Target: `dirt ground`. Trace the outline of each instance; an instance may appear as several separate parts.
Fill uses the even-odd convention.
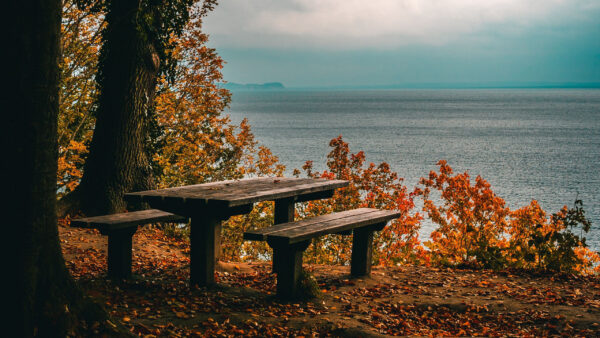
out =
[[[136,335],[147,336],[377,336],[385,335],[422,336],[600,336],[600,279],[596,277],[555,276],[520,273],[431,268],[420,266],[374,267],[370,278],[350,279],[348,266],[304,265],[305,269],[314,275],[321,290],[320,296],[307,301],[281,302],[274,298],[275,277],[268,262],[244,263],[220,263],[216,278],[219,286],[208,288],[189,287],[189,247],[187,243],[168,238],[157,228],[143,227],[134,235],[133,262],[134,279],[116,283],[106,280],[106,257],[107,239],[96,231],[59,226],[59,230],[64,254],[68,267],[85,292],[103,305],[113,318]]]

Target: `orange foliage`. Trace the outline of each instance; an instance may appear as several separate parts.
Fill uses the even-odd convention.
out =
[[[257,144],[246,120],[242,121],[239,126],[232,125],[229,117],[220,114],[230,104],[231,92],[220,87],[223,82],[222,72],[223,61],[212,48],[207,47],[208,36],[202,32],[202,18],[207,12],[201,8],[195,8],[183,35],[178,38],[174,38],[176,47],[172,52],[173,57],[178,60],[176,75],[171,84],[165,78],[161,79],[160,89],[155,101],[157,121],[162,133],[158,138],[161,148],[153,157],[161,171],[158,176],[160,186],[166,187],[237,178],[259,172],[266,174],[267,168],[255,168],[254,158],[262,151],[263,160],[256,163],[264,164],[265,159],[272,155],[265,150],[256,149]]]
[[[574,266],[573,271],[580,274],[585,275],[600,275],[600,254],[596,251],[594,251],[586,247],[578,246],[574,250],[576,256],[578,260],[577,264]]]
[[[200,31],[201,17],[195,17],[189,23],[183,36],[177,39],[175,48],[172,52],[174,58],[178,60],[177,76],[171,84],[165,78],[161,79],[159,93],[156,98],[156,113],[159,127],[165,132],[158,138],[163,145],[160,152],[155,155],[154,160],[162,170],[160,177],[160,186],[172,186],[202,182],[229,177],[240,177],[239,173],[224,172],[224,169],[235,169],[237,165],[230,165],[232,161],[240,161],[241,149],[253,144],[254,140],[247,131],[248,126],[242,123],[242,132],[236,135],[234,131],[235,127],[230,125],[228,117],[220,116],[221,111],[229,104],[231,95],[227,90],[217,87],[222,80],[221,70],[223,62],[216,52],[205,45],[209,37]]]
[[[451,264],[482,262],[487,262],[498,258],[498,249],[506,246],[506,242],[502,236],[507,226],[507,217],[509,213],[509,208],[505,206],[505,201],[494,194],[489,183],[477,175],[475,184],[471,185],[470,176],[466,173],[453,175],[452,168],[443,161],[439,161],[440,173],[431,172],[428,178],[421,178],[420,183],[425,188],[416,190],[417,194],[423,196],[424,204],[423,209],[432,221],[440,226],[430,234],[433,241],[425,243],[430,248],[433,260]],[[436,206],[431,197],[432,191],[439,191],[442,205]]]
[[[576,201],[574,208],[569,209],[565,206],[558,212],[548,217],[546,213],[534,199],[529,205],[512,211],[505,205],[505,201],[494,194],[489,183],[478,176],[473,185],[467,172],[454,174],[451,167],[444,161],[439,161],[440,172],[431,171],[428,178],[421,178],[419,188],[414,190],[417,195],[423,196],[424,204],[423,209],[427,215],[439,227],[431,233],[431,241],[425,243],[430,250],[431,260],[435,263],[451,265],[467,265],[491,268],[512,268],[547,270],[585,274],[599,273],[600,256],[595,252],[585,247],[585,239],[574,235],[571,231],[573,227],[581,225],[586,233],[589,227],[589,222],[585,217],[580,201]],[[438,192],[437,199],[431,198],[433,192]],[[441,201],[441,205],[436,205],[435,201]]]
[[[203,18],[208,10],[203,7],[196,7],[191,14],[191,19],[181,37],[174,39],[176,47],[171,53],[178,63],[175,77],[172,82],[163,77],[159,85],[160,89],[155,101],[158,126],[161,132],[158,137],[159,146],[153,160],[159,171],[157,177],[159,187],[170,187],[254,176],[281,176],[285,168],[271,152],[268,148],[258,145],[247,121],[243,121],[237,126],[232,124],[229,117],[222,115],[222,111],[227,107],[231,99],[231,92],[220,87],[223,82],[222,72],[223,61],[212,48],[207,47],[208,36],[201,31]],[[243,243],[242,233],[251,226],[272,225],[273,203],[258,203],[249,215],[234,217],[223,223],[222,260],[234,260],[246,257],[256,257],[256,252],[265,252],[265,244]]]
[[[330,141],[329,145],[333,148],[327,157],[328,170],[321,172],[313,172],[311,162],[307,162],[303,168],[307,176],[317,178],[341,179],[350,181],[350,185],[346,188],[338,189],[331,199],[321,200],[308,202],[297,208],[298,218],[311,217],[328,213],[364,207],[394,210],[402,211],[402,216],[391,222],[381,231],[374,236],[374,262],[381,264],[393,264],[419,261],[425,257],[425,253],[418,239],[418,233],[421,218],[419,214],[410,214],[414,205],[412,197],[402,183],[403,179],[384,162],[378,165],[371,163],[365,167],[366,157],[362,151],[355,154],[351,154],[347,143],[340,136]],[[313,240],[312,244],[306,252],[305,259],[309,262],[333,264],[346,264],[350,261],[351,249],[351,238],[338,235],[332,235]],[[296,170],[296,176],[301,173]]]
[[[506,256],[511,266],[527,269],[549,269],[567,272],[575,272],[586,275],[600,272],[600,257],[597,252],[592,251],[583,244],[585,240],[571,234],[569,226],[569,215],[574,209],[570,210],[565,206],[558,212],[549,217],[534,199],[529,205],[511,212],[509,231],[510,244],[506,251]]]
[[[265,242],[248,241],[244,241],[243,236],[243,232],[251,228],[261,228],[273,225],[274,202],[261,202],[255,204],[252,211],[248,215],[235,216],[224,222],[222,226],[221,259],[224,260],[234,261],[241,260],[245,261],[254,260],[271,256],[271,251]],[[247,156],[243,164],[239,169],[243,172],[246,177],[259,176],[282,176],[286,167],[278,163],[278,158],[271,153],[270,149],[261,146],[255,155]]]
[[[97,68],[97,57],[100,45],[100,30],[103,24],[102,16],[83,9],[79,9],[73,0],[65,0],[63,8],[63,15],[61,29],[61,37],[62,57],[60,61],[61,76],[58,127],[58,161],[57,186],[60,196],[71,191],[79,184],[82,174],[84,159],[87,154],[87,146],[91,140],[95,120],[93,113],[96,94],[96,86],[94,78]]]
[[[57,179],[58,187],[62,189],[61,194],[67,193],[75,189],[83,175],[83,170],[84,158],[88,151],[87,146],[83,143],[71,140],[67,147],[60,147],[58,161]]]

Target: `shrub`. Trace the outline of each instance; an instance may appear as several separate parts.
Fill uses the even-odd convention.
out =
[[[422,196],[424,201],[423,210],[434,223],[439,227],[431,233],[432,240],[425,244],[430,250],[432,262],[453,265],[460,265],[464,264],[487,267],[500,267],[504,265],[502,250],[507,245],[503,235],[507,226],[507,217],[510,211],[505,205],[505,201],[494,194],[489,183],[479,176],[475,178],[475,183],[471,184],[470,177],[467,172],[454,175],[451,167],[444,161],[439,161],[440,172],[431,171],[428,178],[421,178],[420,184],[423,188],[416,189],[416,194]],[[437,190],[438,198],[441,202],[440,206],[436,206],[431,194]]]
[[[565,206],[558,212],[548,217],[535,200],[529,205],[511,213],[510,232],[510,242],[507,252],[507,256],[512,266],[520,268],[572,273],[575,272],[585,274],[593,273],[598,268],[593,266],[599,262],[598,254],[588,249],[582,232],[588,233],[591,223],[585,216],[582,201],[578,199],[570,209]],[[581,226],[581,236],[576,235],[573,231],[577,226]]]
[[[431,171],[428,178],[421,178],[419,187],[415,190],[415,194],[423,197],[424,204],[423,209],[429,218],[439,226],[431,233],[431,241],[424,243],[429,249],[430,261],[435,264],[458,266],[464,265],[496,269],[511,268],[585,274],[598,273],[600,260],[598,253],[587,248],[583,234],[589,231],[591,223],[585,216],[582,200],[576,200],[573,208],[564,207],[558,212],[548,217],[537,201],[533,200],[528,205],[513,211],[506,207],[504,200],[494,194],[489,183],[478,175],[473,185],[467,172],[454,174],[451,167],[444,161],[439,161],[440,172]],[[581,226],[581,235],[576,235],[572,230]],[[436,192],[437,199],[432,198],[432,192]],[[436,205],[436,200],[442,205]]]
[[[373,162],[365,166],[366,158],[363,151],[351,155],[348,144],[340,136],[330,141],[331,152],[327,156],[327,164],[328,170],[321,172],[314,172],[312,162],[307,162],[303,167],[304,173],[309,177],[348,180],[351,184],[347,187],[337,190],[332,198],[304,203],[297,208],[297,214],[298,218],[312,217],[333,212],[365,207],[402,211],[401,217],[392,221],[381,231],[376,233],[374,237],[374,262],[380,264],[393,264],[411,262],[417,262],[425,259],[425,253],[419,242],[418,233],[421,218],[419,214],[411,214],[414,205],[412,196],[403,184],[403,179],[384,162],[376,166]],[[313,240],[305,255],[305,260],[312,263],[331,264],[346,264],[350,261],[351,251],[351,238],[339,235],[330,235]],[[300,170],[295,170],[296,176],[301,174]]]

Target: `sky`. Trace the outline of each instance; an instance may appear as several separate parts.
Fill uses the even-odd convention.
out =
[[[209,45],[215,48],[226,62],[223,71],[226,81],[240,83],[282,82],[286,87],[328,87],[462,85],[495,85],[586,83],[600,83],[600,0],[222,0],[204,22],[204,31],[210,35]]]

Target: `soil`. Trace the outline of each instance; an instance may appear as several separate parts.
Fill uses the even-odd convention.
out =
[[[321,294],[314,299],[291,302],[280,302],[274,296],[276,279],[269,262],[220,262],[216,274],[218,285],[210,288],[189,287],[189,246],[186,241],[167,237],[157,227],[142,227],[133,237],[133,279],[114,283],[106,279],[106,237],[93,230],[59,226],[61,242],[67,266],[84,291],[103,305],[115,321],[128,328],[132,334],[146,336],[383,336],[387,335],[484,336],[600,336],[600,278],[504,271],[470,270],[417,266],[373,267],[371,277],[354,279],[349,276],[349,266],[304,265],[305,269],[316,278]]]

